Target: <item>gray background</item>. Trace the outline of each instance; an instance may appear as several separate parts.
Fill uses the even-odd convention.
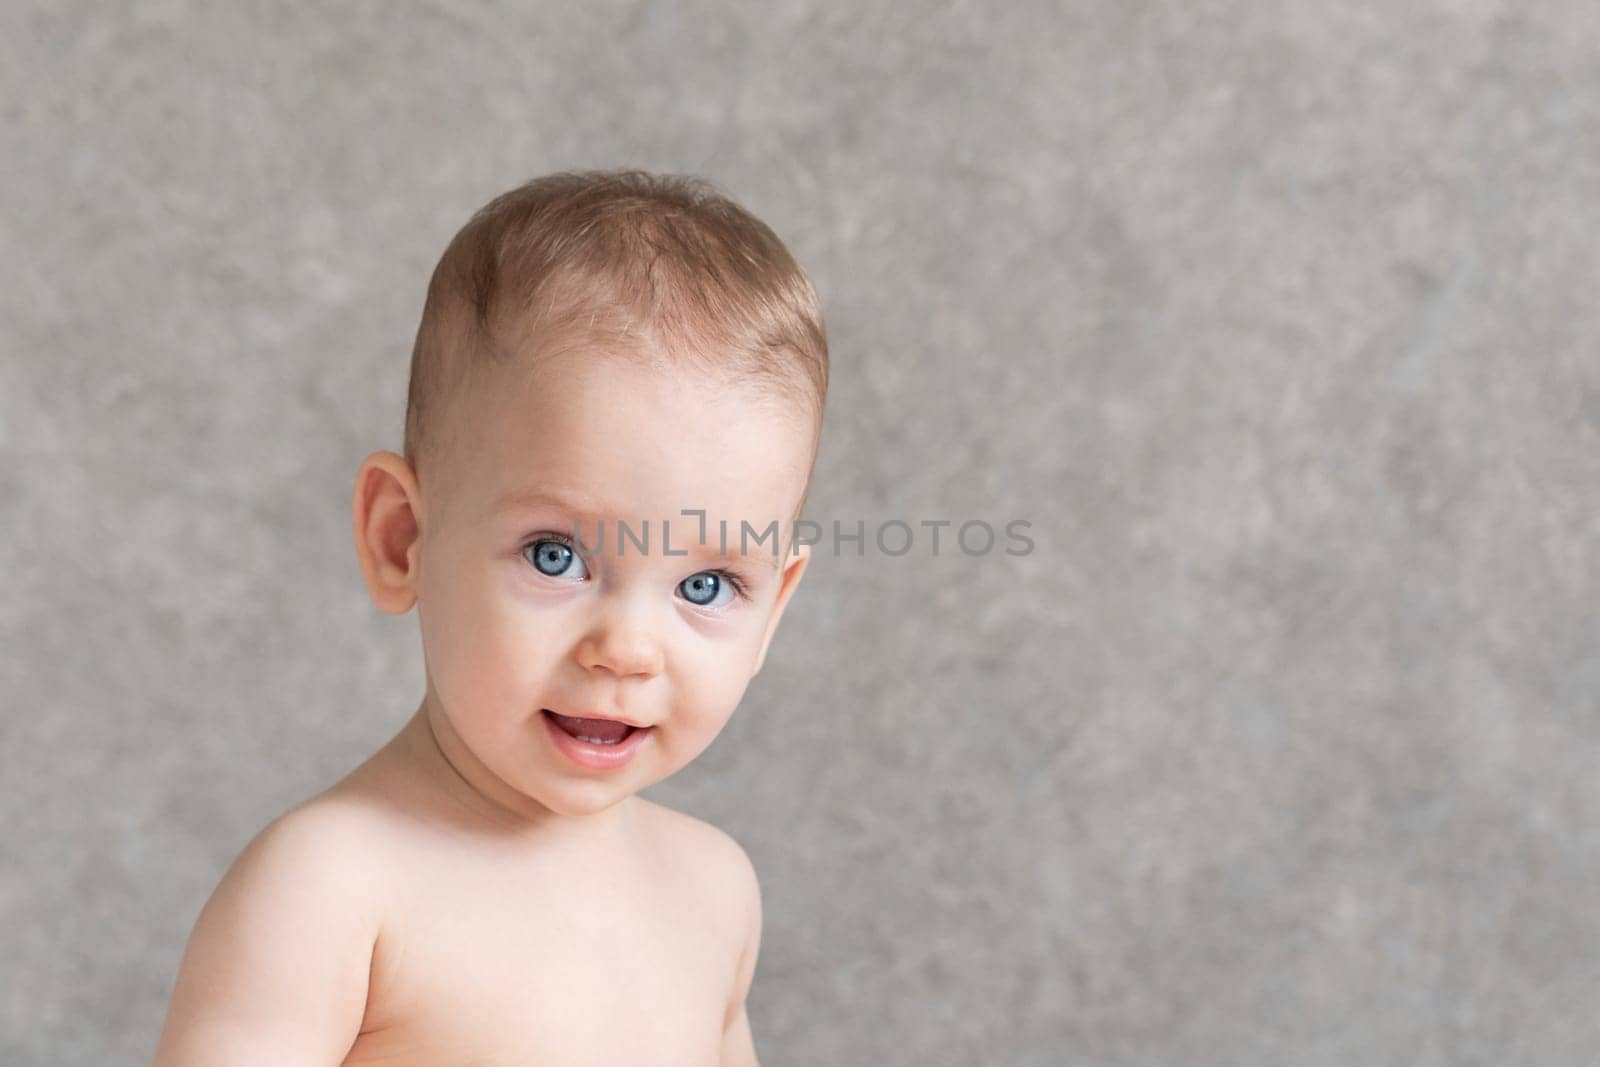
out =
[[[1600,221],[1600,7],[1587,2],[688,5],[602,3],[566,9],[472,3],[8,5],[1,21],[0,566],[2,1061],[137,1064],[151,1056],[187,931],[226,864],[272,816],[343,775],[397,729],[422,695],[416,616],[386,617],[366,599],[350,542],[348,493],[363,455],[399,445],[409,349],[432,264],[473,208],[529,176],[564,167],[630,165],[707,174],[774,225],[814,276],[829,315],[835,382],[809,516],[820,520],[1029,519],[1037,549],[1027,557],[912,554],[818,557],[738,715],[704,758],[650,794],[725,827],[747,847],[764,882],[767,931],[749,1009],[764,1064],[1593,1064],[1600,1053],[1600,366],[1596,234]]]

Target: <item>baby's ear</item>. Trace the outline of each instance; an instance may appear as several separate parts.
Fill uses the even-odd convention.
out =
[[[785,607],[797,587],[809,561],[811,545],[799,542],[794,548],[794,554],[785,566],[780,579],[781,585],[764,633],[761,646],[751,676],[759,673]]]
[[[417,477],[411,463],[392,451],[377,451],[365,458],[357,474],[352,502],[353,531],[358,559],[371,597],[380,610],[397,615],[406,613],[416,600],[416,586],[420,573],[420,526],[416,515],[421,503]]]

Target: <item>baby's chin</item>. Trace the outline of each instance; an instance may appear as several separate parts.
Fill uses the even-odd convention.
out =
[[[555,814],[571,818],[577,818],[600,815],[620,805],[635,795],[635,790],[620,791],[614,786],[588,789],[580,788],[562,791],[558,796],[530,797]]]

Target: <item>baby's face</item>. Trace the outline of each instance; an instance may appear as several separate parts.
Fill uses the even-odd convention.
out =
[[[432,706],[490,776],[546,809],[567,815],[598,812],[680,769],[707,748],[730,717],[765,655],[766,645],[809,556],[793,554],[786,538],[809,471],[812,426],[807,418],[748,389],[720,384],[689,371],[650,369],[608,356],[582,353],[557,358],[536,370],[493,371],[494,381],[477,383],[455,415],[463,431],[423,494],[418,605]],[[611,746],[570,737],[556,716],[623,720],[642,728]],[[775,520],[785,540],[779,555],[770,538],[739,555],[741,520],[760,533]],[[618,520],[648,547],[618,540]],[[727,556],[721,556],[719,522],[727,522]],[[576,528],[586,556],[569,543]]]

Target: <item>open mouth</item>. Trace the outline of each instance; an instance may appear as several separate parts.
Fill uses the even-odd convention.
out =
[[[596,718],[587,718],[561,715],[549,709],[542,709],[542,713],[546,716],[562,731],[577,740],[594,745],[609,746],[620,744],[639,729],[619,721]]]

